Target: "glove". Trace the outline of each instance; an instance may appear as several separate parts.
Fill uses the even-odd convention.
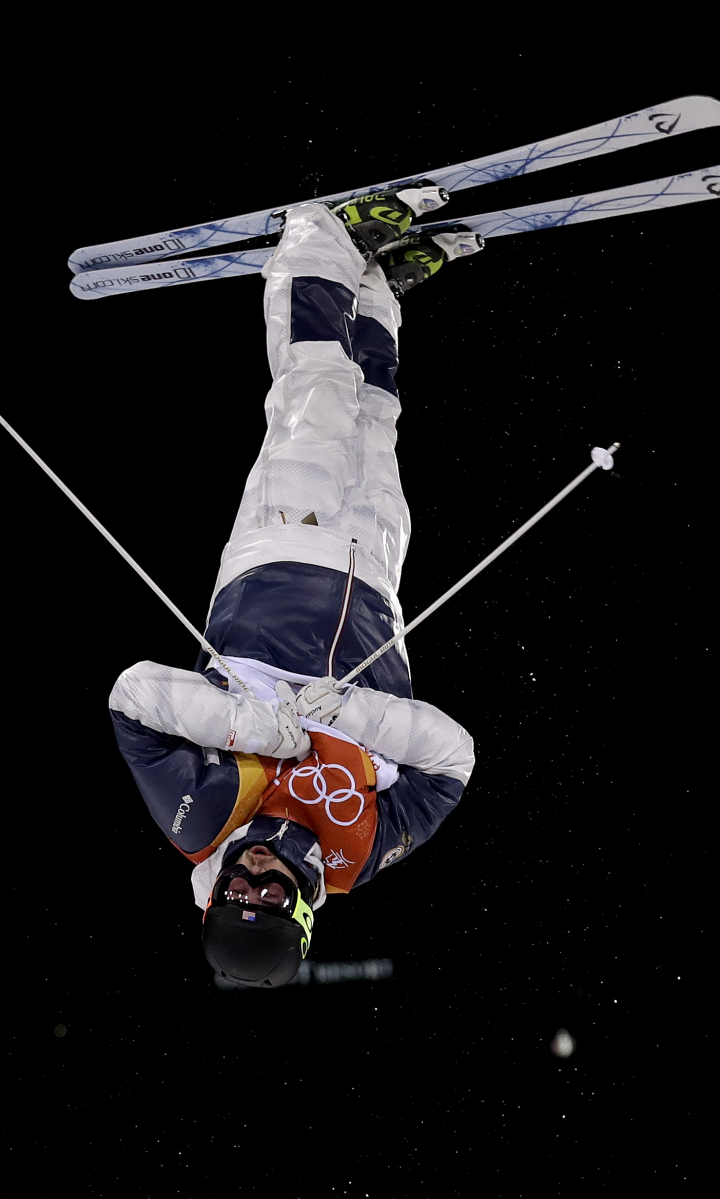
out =
[[[342,695],[336,690],[337,682],[333,677],[328,676],[305,686],[295,697],[287,682],[279,681],[276,685],[276,693],[302,717],[320,723],[332,726],[339,716],[343,706]]]
[[[301,728],[295,711],[290,707],[289,703],[284,702],[280,704],[276,714],[280,739],[275,748],[267,755],[278,759],[294,757],[301,761],[310,753],[312,746],[309,734]]]

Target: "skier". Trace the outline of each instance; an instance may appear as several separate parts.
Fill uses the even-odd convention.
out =
[[[210,602],[205,638],[250,690],[246,691],[204,650],[190,671],[142,660],[121,673],[112,690],[108,705],[119,747],[156,825],[192,864],[195,902],[203,911],[202,948],[216,975],[246,987],[279,987],[292,981],[308,951],[316,912],[331,894],[346,894],[427,841],[457,804],[474,768],[473,740],[464,728],[435,706],[413,699],[404,638],[341,689],[335,684],[404,626],[397,594],[411,527],[394,451],[400,406],[395,381],[401,296],[454,258],[480,250],[483,240],[468,231],[402,237],[416,216],[448,202],[448,192],[425,179],[402,190],[374,193],[337,205],[314,201],[286,211],[279,245],[263,270],[268,353],[273,382],[265,403],[268,431],[247,482]]]

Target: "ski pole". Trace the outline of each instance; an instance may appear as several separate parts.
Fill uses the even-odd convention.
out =
[[[347,683],[417,626],[486,567],[596,469],[600,467],[605,470],[611,469],[613,464],[613,452],[620,448],[620,443],[615,442],[608,450],[596,446],[591,453],[592,463],[522,526],[429,607],[349,673],[336,683],[338,687]],[[106,538],[147,583],[200,643],[203,649],[214,657],[247,694],[254,696],[253,692],[232,670],[219,654],[136,562],[72,492],[0,415],[0,422]]]
[[[167,596],[94,516],[7,422],[0,414],[0,422],[30,455],[117,550],[155,592],[200,643],[205,651],[211,654],[250,697],[256,698],[251,690],[232,670],[216,651]]]
[[[606,470],[611,469],[613,464],[613,452],[620,448],[620,443],[615,442],[608,450],[596,446],[591,453],[592,463],[550,501],[503,542],[499,546],[423,612],[343,678],[337,681],[336,687],[346,684],[416,627],[479,573],[565,497],[573,489],[599,466]]]

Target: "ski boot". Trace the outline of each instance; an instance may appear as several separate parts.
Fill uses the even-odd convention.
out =
[[[449,194],[445,188],[439,187],[430,180],[422,179],[402,188],[368,193],[340,203],[325,202],[329,209],[346,224],[348,232],[360,253],[367,261],[384,248],[397,241],[409,228],[415,216],[438,209],[448,202]]]
[[[397,299],[426,279],[437,273],[445,262],[452,259],[471,255],[484,248],[484,239],[471,231],[465,226],[458,224],[436,234],[416,234],[402,238],[378,253],[377,258],[390,288]]]

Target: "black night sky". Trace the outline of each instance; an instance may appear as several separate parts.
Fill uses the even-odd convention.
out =
[[[188,863],[154,826],[116,745],[106,702],[118,673],[143,658],[192,669],[198,648],[190,634],[5,430],[0,430],[6,658],[5,766],[6,993],[10,1014],[6,1158],[32,1195],[157,1197],[276,1196],[305,1199],[568,1195],[694,1195],[709,1127],[701,1098],[710,1030],[708,791],[702,777],[707,708],[715,451],[718,214],[712,202],[493,240],[471,260],[451,263],[401,301],[398,461],[414,524],[399,598],[409,622],[590,464],[590,448],[621,442],[613,472],[598,471],[407,640],[415,695],[448,712],[473,734],[478,765],[460,804],[428,845],[346,897],[331,897],[317,917],[307,978],[274,994],[220,991],[204,958]],[[487,76],[480,56],[456,64],[446,42],[439,70],[400,44],[351,78],[339,77],[329,54],[291,56],[268,42],[260,81],[234,59],[235,81],[160,79],[51,94],[33,179],[56,218],[43,227],[39,277],[21,273],[15,311],[23,367],[1,404],[4,417],[201,630],[223,546],[264,434],[263,400],[269,387],[260,275],[81,303],[70,295],[66,259],[75,248],[303,200],[527,144],[690,94],[720,95],[717,71],[674,63],[670,51],[637,69],[629,54],[612,69],[512,53]],[[454,194],[441,219],[620,186],[718,164],[717,129]],[[574,1053],[557,1057],[550,1044],[562,1028],[574,1039]]]

